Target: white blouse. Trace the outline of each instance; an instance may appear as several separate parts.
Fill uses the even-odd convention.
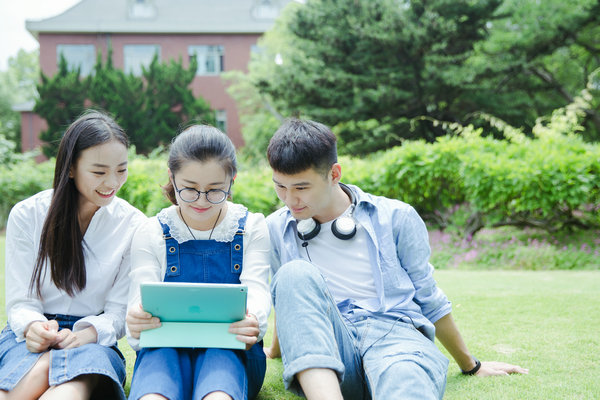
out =
[[[144,282],[163,282],[166,271],[166,247],[162,229],[159,220],[169,226],[171,235],[179,244],[194,239],[181,219],[175,206],[163,209],[156,217],[150,218],[145,224],[140,227],[134,235],[132,246],[132,265],[128,307],[137,307],[140,303],[140,284]],[[243,267],[240,276],[241,283],[247,285],[248,289],[247,307],[249,312],[257,317],[260,331],[259,340],[265,335],[267,327],[267,320],[271,307],[271,300],[268,281],[270,268],[270,242],[268,230],[264,216],[259,213],[248,213],[243,240]],[[228,202],[227,213],[221,222],[215,228],[210,238],[222,242],[231,242],[238,228],[238,221],[248,209],[242,205]],[[208,240],[211,231],[201,231],[190,228],[195,238],[199,240]],[[132,338],[128,331],[128,341],[133,349],[139,350],[139,340]]]
[[[125,333],[126,298],[128,287],[128,273],[130,269],[130,247],[133,234],[138,225],[147,219],[144,214],[122,199],[116,198],[108,205],[100,208],[93,216],[84,236],[84,253],[86,269],[86,288],[71,297],[52,283],[48,266],[41,282],[41,298],[29,291],[30,283],[39,248],[41,232],[52,197],[52,189],[41,192],[15,205],[9,215],[6,233],[6,260],[5,264],[6,308],[9,324],[19,341],[25,340],[24,331],[33,321],[46,321],[44,314],[62,314],[85,317],[75,323],[73,331],[79,331],[91,326],[95,328],[98,336],[97,343],[106,346],[113,346]]]

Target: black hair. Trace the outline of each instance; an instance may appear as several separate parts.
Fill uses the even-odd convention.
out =
[[[72,123],[67,129],[60,143],[57,155],[54,174],[52,198],[41,233],[39,250],[30,284],[30,291],[35,290],[37,295],[41,298],[41,283],[46,259],[50,268],[52,281],[56,287],[64,291],[71,297],[85,288],[86,284],[86,272],[83,248],[84,244],[83,235],[78,218],[80,194],[70,174],[83,151],[89,148],[106,143],[112,140],[117,140],[127,147],[129,143],[128,138],[123,129],[109,116],[99,111],[92,111],[88,110]]]
[[[225,171],[229,174],[230,178],[234,178],[237,173],[237,165],[235,148],[229,137],[218,129],[208,125],[193,125],[188,127],[173,139],[170,149],[168,161],[168,167],[174,175],[186,162],[193,161],[205,162],[213,159],[218,161]],[[174,188],[170,180],[163,188],[165,195],[173,204],[177,204]]]
[[[267,157],[272,170],[288,175],[296,174],[313,168],[318,172],[325,174],[337,160],[337,154],[336,137],[328,127],[320,123],[311,120],[287,119],[279,128],[271,139],[267,151]]]

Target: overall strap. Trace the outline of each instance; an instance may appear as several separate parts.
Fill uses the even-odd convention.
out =
[[[179,243],[172,237],[170,233],[170,229],[168,225],[163,223],[159,221],[163,231],[163,239],[165,240],[166,250],[166,258],[167,264],[165,278],[170,277],[175,277],[180,275],[179,262]]]
[[[240,218],[238,222],[238,229],[231,244],[231,273],[241,273],[243,265],[243,238],[245,234],[245,225],[248,214],[247,210],[243,217]]]

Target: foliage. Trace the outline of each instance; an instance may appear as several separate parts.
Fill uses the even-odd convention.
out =
[[[471,101],[479,105],[479,110],[492,114],[515,126],[523,126],[527,131],[532,128],[538,116],[548,114],[554,109],[573,102],[575,96],[585,87],[589,74],[600,66],[600,48],[597,43],[600,32],[600,3],[596,0],[547,0],[542,3],[536,0],[505,0],[499,10],[500,19],[489,24],[490,38],[477,44],[473,56],[467,61],[475,74],[486,83],[486,90],[473,93]],[[600,140],[600,110],[591,108],[586,110],[586,117],[582,124],[587,128],[582,133],[587,139]]]
[[[230,83],[226,91],[233,97],[236,103],[242,129],[242,134],[245,143],[240,152],[240,158],[255,164],[264,159],[270,139],[284,118],[273,109],[264,96],[261,95],[251,81],[249,75],[242,72],[233,70],[223,73],[221,78]]]
[[[600,3],[594,0],[459,1],[414,1],[376,0],[367,2],[322,0],[309,0],[303,5],[292,2],[261,42],[262,52],[249,66],[249,79],[261,93],[263,101],[285,116],[301,115],[329,124],[338,135],[340,152],[346,154],[367,154],[399,144],[404,140],[421,138],[430,142],[446,133],[432,120],[441,120],[486,127],[485,134],[501,135],[478,117],[483,113],[494,115],[529,132],[538,117],[573,101],[576,94],[585,87],[587,76],[600,65],[600,49],[597,44],[600,27]],[[600,114],[597,108],[588,108],[583,125],[586,129],[581,134],[594,141],[600,131]]]
[[[54,170],[54,159],[37,165],[31,158],[26,160],[9,166],[5,165],[0,166],[0,227],[4,227],[10,211],[13,206],[18,202],[40,191],[50,188],[52,185]]]
[[[536,227],[551,232],[577,228],[591,229],[600,227],[600,144],[587,143],[577,133],[582,129],[581,122],[592,99],[587,89],[569,106],[556,110],[550,117],[539,119],[530,136],[492,117],[481,114],[488,123],[504,133],[509,140],[498,140],[489,135],[484,136],[481,128],[431,121],[450,133],[432,143],[422,141],[406,141],[404,145],[362,157],[340,156],[344,182],[353,183],[374,194],[402,200],[414,206],[424,219],[440,227],[459,232],[464,238],[469,239],[482,228],[507,225]],[[158,152],[147,156],[131,156],[129,180],[119,194],[150,216],[168,204],[162,195],[160,185],[166,182],[165,155]],[[280,206],[272,186],[270,169],[267,165],[240,165],[240,171],[233,188],[233,200],[246,205],[251,211],[269,214]],[[19,181],[6,182],[5,189],[20,194],[34,194],[19,186]],[[7,211],[16,197],[7,196],[3,199],[2,208]],[[12,169],[21,171],[19,163]]]
[[[122,69],[114,68],[112,60],[112,49],[109,48],[105,63],[103,63],[101,53],[98,53],[97,60],[93,70],[93,76],[88,78],[89,89],[88,87],[87,97],[93,105],[110,113],[128,134],[132,143],[137,144],[137,137],[144,132],[139,128],[143,126],[144,116],[144,109],[143,104],[145,96],[141,95],[144,91],[143,82],[140,78],[130,74],[125,74]]]
[[[183,68],[181,60],[160,63],[156,55],[148,68],[143,70],[143,77],[138,77],[115,68],[112,63],[112,51],[109,51],[106,62],[102,63],[102,58],[99,53],[92,75],[82,79],[78,70],[69,70],[67,63],[61,55],[58,72],[52,77],[42,76],[42,83],[37,87],[41,97],[36,104],[34,111],[48,122],[48,129],[40,135],[46,143],[43,148],[44,154],[49,157],[55,155],[65,128],[81,114],[85,108],[100,108],[114,116],[117,121],[128,133],[132,142],[140,153],[147,154],[160,145],[169,143],[184,123],[197,120],[214,125],[215,117],[205,100],[194,98],[189,86],[194,78],[197,65],[193,58],[188,69]]]
[[[61,54],[57,73],[51,77],[41,74],[41,82],[37,87],[40,96],[36,103],[33,111],[46,121],[48,128],[40,134],[40,139],[46,143],[42,147],[42,151],[46,157],[50,158],[56,155],[60,141],[66,129],[85,109],[86,94],[89,86],[89,80],[81,79],[79,69],[70,70],[64,55]]]
[[[486,37],[485,24],[492,19],[500,1],[475,2],[471,1],[413,1],[400,3],[394,0],[379,0],[366,2],[321,0],[309,1],[304,6],[300,6],[274,30],[276,35],[287,40],[268,54],[264,62],[271,62],[268,56],[275,51],[281,54],[282,63],[256,72],[259,90],[274,99],[277,108],[289,115],[298,112],[332,126],[342,122],[355,121],[340,131],[340,140],[347,152],[364,153],[366,145],[379,149],[399,144],[401,138],[427,137],[431,139],[442,133],[424,129],[415,134],[409,129],[408,120],[418,115],[430,115],[444,120],[456,113],[451,107],[464,93],[469,75],[464,66],[476,43]],[[373,119],[392,126],[373,139],[370,131],[362,130],[359,123]],[[270,35],[264,40],[268,48]]]
[[[207,102],[201,98],[195,99],[189,87],[197,70],[197,60],[193,57],[187,70],[183,68],[181,59],[177,62],[173,60],[161,64],[156,55],[148,68],[143,68],[144,87],[143,116],[142,123],[132,131],[133,139],[139,152],[146,154],[159,145],[168,144],[178,132],[183,123],[200,122],[215,125],[215,117]]]
[[[27,52],[20,49],[16,56],[9,58],[7,71],[0,71],[0,135],[3,135],[5,139],[15,143],[14,151],[20,151],[20,145],[21,141],[20,132],[20,116],[18,112],[12,110],[12,107],[36,99],[37,93],[35,85],[39,75],[38,52],[36,51]]]

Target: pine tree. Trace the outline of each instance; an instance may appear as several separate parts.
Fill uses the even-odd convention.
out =
[[[55,156],[58,150],[58,146],[66,128],[83,112],[88,86],[88,81],[80,78],[80,69],[69,70],[67,62],[61,54],[57,73],[51,77],[41,74],[41,82],[37,87],[39,98],[36,103],[33,111],[46,120],[48,128],[40,134],[40,139],[46,143],[42,147],[43,154],[50,158]]]

